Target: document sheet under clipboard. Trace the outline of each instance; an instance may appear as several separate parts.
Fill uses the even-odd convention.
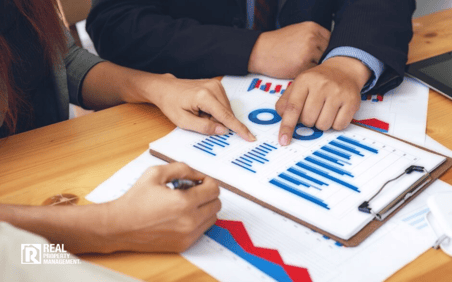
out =
[[[199,171],[219,180],[232,190],[244,196],[266,204],[344,240],[348,240],[372,220],[372,215],[358,211],[358,206],[369,198],[387,181],[395,177],[412,165],[424,166],[427,171],[432,171],[447,159],[441,156],[434,154],[379,133],[353,125],[341,132],[332,130],[324,132],[314,128],[307,128],[300,124],[296,128],[291,146],[281,147],[277,142],[280,119],[273,107],[290,82],[270,79],[264,85],[253,78],[250,83],[241,81],[234,88],[228,87],[226,90],[236,117],[247,126],[257,136],[257,141],[252,143],[244,141],[233,132],[217,136],[207,136],[182,130],[176,129],[168,135],[150,144],[151,152],[168,160],[182,161]],[[425,174],[414,172],[388,184],[382,192],[371,203],[372,209],[378,212]]]

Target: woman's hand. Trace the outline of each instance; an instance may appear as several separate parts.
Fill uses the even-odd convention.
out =
[[[195,171],[183,163],[175,163],[167,165],[151,167],[124,196],[112,202],[79,206],[31,206],[9,205],[0,204],[0,221],[6,221],[18,227],[43,236],[53,243],[63,243],[66,249],[73,253],[109,253],[117,251],[160,252],[182,252],[195,242],[216,220],[216,214],[221,208],[218,185],[213,179]],[[172,190],[165,185],[175,178],[182,179],[201,180],[203,183],[187,190]]]
[[[248,141],[256,141],[255,137],[234,115],[225,92],[220,82],[214,79],[201,79],[197,80],[179,79],[170,74],[154,74],[122,67],[109,62],[104,62],[96,65],[88,72],[83,82],[82,91],[83,102],[86,107],[96,110],[107,108],[126,102],[133,103],[152,103],[159,107],[162,111],[173,123],[182,128],[210,135],[226,134],[229,128]]]
[[[182,252],[194,243],[217,219],[216,214],[221,208],[218,184],[213,179],[195,171],[183,163],[173,163],[169,165],[150,167],[127,193],[117,200],[106,204],[107,212],[103,228],[106,230],[102,252],[109,252],[121,250],[147,252]],[[201,180],[202,184],[193,187],[187,190],[172,190],[165,185],[173,179],[182,179]]]
[[[215,79],[200,79],[196,80],[182,79],[178,79],[169,73],[164,75],[160,75],[158,80],[146,80],[146,77],[137,81],[138,88],[137,92],[142,96],[141,100],[147,100],[159,107],[166,116],[175,124],[181,128],[194,131],[208,135],[222,135],[229,132],[228,128],[235,132],[244,139],[248,141],[256,141],[254,135],[235,117],[221,82]]]

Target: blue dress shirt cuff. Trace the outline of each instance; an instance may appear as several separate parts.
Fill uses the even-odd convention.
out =
[[[372,76],[363,88],[361,93],[365,93],[373,88],[383,72],[385,68],[385,64],[370,54],[364,51],[357,48],[351,47],[345,46],[347,47],[339,47],[334,49],[328,53],[323,62],[333,57],[338,56],[343,56],[355,58],[359,60],[369,68],[373,72]]]

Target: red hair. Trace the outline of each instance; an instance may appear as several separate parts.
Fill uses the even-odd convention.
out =
[[[61,13],[55,0],[2,0],[5,1],[10,1],[15,5],[19,12],[30,24],[39,39],[39,44],[43,51],[45,60],[51,66],[58,62],[59,58],[66,52],[66,46]],[[15,132],[19,110],[23,102],[20,94],[20,90],[15,86],[11,68],[13,63],[20,60],[20,58],[14,57],[11,51],[11,47],[5,37],[0,34],[0,99],[7,98],[7,105],[5,119],[3,124],[11,135]],[[0,112],[5,110],[1,108],[3,102],[0,100]]]

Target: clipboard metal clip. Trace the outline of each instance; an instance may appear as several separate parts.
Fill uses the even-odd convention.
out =
[[[391,213],[401,205],[409,198],[422,188],[426,184],[432,180],[430,173],[424,168],[425,167],[412,165],[406,169],[406,170],[396,177],[387,181],[368,201],[364,201],[360,206],[359,204],[358,210],[362,212],[374,215],[374,217],[381,221],[383,220]],[[369,205],[372,200],[384,189],[387,184],[398,179],[406,174],[410,174],[414,171],[419,172],[423,172],[427,173],[392,201],[384,208],[380,212],[376,213],[372,209]]]

